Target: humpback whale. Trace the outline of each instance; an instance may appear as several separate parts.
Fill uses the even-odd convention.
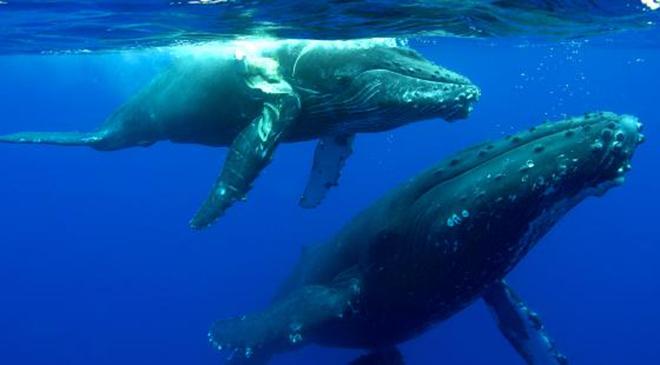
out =
[[[337,184],[341,169],[352,150],[354,134],[389,130],[412,122],[435,118],[450,121],[465,118],[480,95],[479,89],[466,78],[431,62],[413,50],[391,39],[368,39],[345,41],[275,40],[244,40],[193,47],[193,56],[181,59],[118,109],[95,132],[24,132],[0,137],[0,142],[86,146],[103,151],[150,145],[160,140],[230,147],[222,170],[208,197],[190,223],[192,228],[200,229],[209,226],[235,202],[244,198],[260,172],[270,161],[279,143],[319,139],[310,178],[300,203],[304,208],[319,205],[329,188]]]
[[[501,331],[528,364],[567,364],[567,359],[558,350],[537,316],[504,280],[506,276],[564,214],[588,196],[604,194],[608,189],[622,183],[636,148],[643,140],[641,123],[633,116],[599,112],[540,125],[496,142],[489,142],[470,148],[443,161],[405,183],[359,214],[328,242],[307,249],[269,308],[260,312],[218,321],[211,328],[208,338],[215,348],[233,351],[229,364],[266,364],[274,354],[293,350],[312,343],[327,346],[366,349],[367,353],[351,364],[403,364],[404,360],[395,345],[420,335],[431,326],[452,316],[481,297],[490,307]]]

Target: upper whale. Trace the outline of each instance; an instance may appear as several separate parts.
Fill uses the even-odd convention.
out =
[[[467,117],[480,95],[480,90],[465,77],[435,64],[415,51],[389,38],[344,41],[276,40],[245,40],[184,47],[175,63],[112,114],[100,128],[90,133],[25,132],[0,137],[0,142],[87,146],[100,150],[114,150],[136,146],[147,146],[161,140],[230,147],[224,166],[208,198],[190,223],[193,228],[207,228],[235,202],[244,198],[260,172],[270,161],[279,143],[318,139],[311,175],[301,202],[302,206],[313,207],[319,204],[328,189],[337,184],[341,168],[351,152],[354,134],[384,131],[417,121],[439,118],[449,121]]]

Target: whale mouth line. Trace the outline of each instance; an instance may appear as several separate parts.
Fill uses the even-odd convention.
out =
[[[448,79],[439,79],[432,76],[424,75],[413,75],[404,73],[399,71],[382,68],[377,68],[364,71],[357,75],[358,78],[363,75],[372,73],[381,72],[387,73],[403,78],[419,81],[434,83],[442,85],[462,86],[469,87],[477,87],[468,80]]]

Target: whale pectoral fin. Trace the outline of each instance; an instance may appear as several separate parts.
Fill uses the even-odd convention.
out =
[[[354,138],[354,135],[341,135],[321,138],[316,146],[312,170],[304,193],[300,200],[300,205],[305,208],[313,208],[319,205],[326,195],[328,190],[337,185],[343,167],[346,161],[353,151],[352,147]]]
[[[490,287],[482,297],[496,319],[499,329],[529,365],[566,365],[568,362],[566,357],[558,351],[553,340],[546,334],[543,324],[537,314],[530,309],[505,281],[501,281]]]
[[[362,356],[351,362],[349,365],[404,365],[405,363],[403,356],[397,348],[393,347],[380,351],[372,352]]]
[[[343,316],[350,306],[353,299],[358,293],[349,280],[339,285],[330,287],[316,285],[306,286],[296,290],[275,303],[268,309],[262,312],[249,315],[216,322],[212,327],[209,333],[209,340],[214,347],[221,350],[231,350],[235,356],[249,359],[253,357],[268,359],[275,353],[295,349],[306,344],[307,335],[317,327],[326,321]]]
[[[261,115],[253,120],[245,129],[240,132],[231,145],[221,173],[207,199],[191,221],[190,226],[195,229],[200,229],[208,227],[238,200],[244,199],[252,184],[262,170],[271,160],[275,149],[298,114],[300,106],[297,96],[289,94],[272,95],[271,101],[265,103]]]

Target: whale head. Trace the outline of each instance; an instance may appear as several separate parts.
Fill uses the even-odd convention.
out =
[[[521,160],[527,158],[519,167],[517,177],[513,173],[511,177],[514,181],[520,176],[520,188],[532,191],[543,190],[543,199],[537,203],[543,207],[562,200],[570,200],[578,202],[586,196],[603,194],[611,187],[621,185],[631,166],[630,161],[638,145],[644,141],[644,137],[641,133],[643,126],[636,117],[605,112],[600,112],[569,119],[555,123],[547,123],[506,139],[504,144],[510,144],[510,156],[516,156]]]
[[[472,283],[486,283],[501,279],[562,216],[588,196],[603,194],[611,188],[620,185],[630,168],[630,161],[638,145],[643,141],[642,126],[635,117],[604,112],[590,114],[553,123],[543,124],[499,141],[476,146],[456,155],[434,167],[407,185],[409,207],[408,214],[415,217],[416,227],[410,234],[425,234],[421,239],[429,240],[429,247],[437,247],[443,258],[453,255],[465,255],[464,260],[474,266],[465,280]],[[419,230],[420,222],[426,222],[429,230]],[[466,275],[464,271],[457,271],[456,275]],[[449,278],[453,273],[442,274]]]
[[[467,117],[473,105],[480,98],[480,89],[465,77],[438,65],[425,58],[412,49],[389,44],[373,43],[363,46],[353,44],[344,46],[340,43],[331,48],[327,46],[319,46],[301,54],[295,67],[294,73],[303,82],[302,89],[313,90],[311,94],[307,94],[306,103],[310,114],[350,121],[364,122],[357,124],[371,131],[383,130],[415,121],[438,118],[450,121]]]

